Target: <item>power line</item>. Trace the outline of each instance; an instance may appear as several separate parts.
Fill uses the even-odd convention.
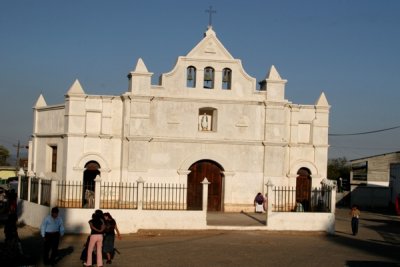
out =
[[[348,133],[332,134],[327,134],[330,136],[345,136],[362,135],[375,133],[387,131],[395,129],[400,128],[400,126],[396,126],[392,127],[383,129],[376,130],[364,132],[352,133]]]

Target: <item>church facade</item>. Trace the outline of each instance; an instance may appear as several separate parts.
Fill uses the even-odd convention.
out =
[[[294,186],[298,189],[307,190],[319,186],[327,173],[329,113],[329,105],[324,93],[317,97],[314,105],[293,104],[285,98],[285,85],[287,81],[282,78],[274,66],[270,68],[264,80],[259,83],[244,70],[240,60],[233,57],[218,39],[213,29],[209,27],[201,41],[185,56],[178,57],[176,64],[170,72],[161,75],[159,85],[151,85],[151,78],[154,73],[149,72],[142,59],[138,59],[135,68],[128,74],[129,84],[127,91],[121,95],[87,95],[79,82],[75,81],[66,94],[64,103],[57,105],[48,105],[41,94],[34,107],[33,133],[29,151],[29,170],[43,177],[61,180],[92,182],[98,174],[104,182],[135,182],[140,178],[149,183],[179,183],[187,186],[187,204],[189,209],[200,209],[202,201],[202,182],[205,176],[210,183],[208,193],[208,211],[236,211],[252,209],[255,194],[267,191],[266,184],[277,186]]]

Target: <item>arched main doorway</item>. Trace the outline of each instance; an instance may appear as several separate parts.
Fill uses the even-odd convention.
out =
[[[303,167],[298,170],[297,175],[298,175],[296,179],[296,202],[300,202],[302,204],[305,211],[309,211],[310,210],[311,188],[311,171],[307,168]]]
[[[217,163],[213,161],[209,160],[202,160],[193,164],[189,169],[191,171],[188,177],[188,181],[187,202],[189,210],[202,210],[202,202],[203,184],[201,184],[205,177],[207,178],[210,183],[208,190],[208,204],[207,211],[222,211],[222,181],[223,176],[222,172],[223,170],[221,166]]]
[[[83,174],[83,183],[82,202],[82,206],[85,208],[94,208],[94,204],[95,184],[95,179],[100,173],[99,168],[100,170],[100,165],[95,161],[89,161],[85,166],[85,170]]]

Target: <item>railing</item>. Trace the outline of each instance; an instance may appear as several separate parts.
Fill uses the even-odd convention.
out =
[[[51,194],[51,180],[48,180],[45,179],[41,180],[41,189],[40,200],[40,204],[46,206],[50,206]]]
[[[106,182],[96,181],[90,184],[84,184],[80,181],[54,181],[32,177],[21,177],[21,181],[19,191],[20,199],[26,200],[46,206],[55,205],[65,208],[95,208],[95,206],[104,209],[133,209],[154,210],[187,210],[187,186],[183,184],[166,184],[162,183],[152,184],[144,184],[143,182],[131,183],[126,183]],[[290,212],[294,211],[317,212],[331,212],[332,208],[332,189],[326,186],[320,188],[315,188],[305,194],[296,191],[295,187],[276,187],[272,189],[272,196],[268,197],[272,204],[272,212]],[[99,191],[95,195],[95,188]],[[96,197],[98,197],[97,204],[95,204]]]
[[[31,178],[30,196],[30,202],[37,203],[38,203],[39,195],[39,180],[41,179],[36,178],[32,177],[34,178]]]
[[[294,187],[275,187],[273,190],[274,198],[273,211],[282,212],[292,211],[295,209],[296,203],[296,191]]]
[[[58,181],[56,187],[57,185],[57,206],[67,208],[95,208],[95,202],[94,204],[95,198],[94,187],[95,187],[94,183],[84,183],[81,181]]]
[[[99,182],[99,207],[102,209],[138,209],[139,197],[141,197],[142,209],[147,210],[187,210],[187,205],[186,200],[187,186],[180,184],[165,184],[161,183],[155,184],[145,184],[141,183],[140,192],[138,183],[109,182]],[[52,204],[65,208],[95,208],[95,183],[84,184],[80,181],[58,181],[54,183],[55,191],[53,190],[55,202]],[[28,200],[28,196],[30,202],[37,203],[41,205],[50,206],[52,201],[52,180],[42,179],[34,177],[21,177],[20,191],[21,199]]]
[[[101,199],[100,204],[100,208],[105,209],[137,209],[138,188],[135,184],[131,183],[121,183],[110,182],[106,183],[102,183],[100,187],[101,191],[100,196]]]
[[[272,211],[277,212],[289,212],[293,211],[304,212],[330,212],[332,203],[331,204],[331,199],[332,189],[325,186],[320,187],[322,188],[315,188],[306,195],[310,196],[306,199],[302,198],[301,199],[296,195],[296,191],[295,187],[276,187],[272,190],[274,199],[272,207]]]
[[[179,184],[145,184],[143,188],[143,209],[150,210],[187,210],[187,205],[186,200],[187,188],[185,185]]]
[[[21,177],[21,183],[20,187],[21,189],[19,194],[21,195],[17,196],[21,199],[26,200],[28,200],[28,189],[29,181],[29,177]]]

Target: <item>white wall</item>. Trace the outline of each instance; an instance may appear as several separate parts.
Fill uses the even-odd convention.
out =
[[[102,210],[109,213],[116,219],[119,230],[122,234],[134,233],[141,229],[182,230],[201,230],[214,229],[215,227],[207,226],[206,212],[202,211],[177,211],[143,210]],[[286,231],[324,231],[330,233],[334,233],[335,229],[335,217],[334,213],[284,212],[273,212],[268,213],[267,226],[257,227],[257,230]],[[60,208],[60,215],[63,219],[65,227],[67,233],[86,234],[90,232],[88,223],[95,209],[68,209]],[[43,218],[50,213],[50,208],[25,201],[20,201],[19,206],[21,213],[19,220],[33,227],[39,228]],[[243,230],[243,227],[229,227],[230,230]],[[254,230],[254,228],[245,228],[249,230]],[[219,228],[224,229],[224,227]]]
[[[335,217],[334,213],[321,213],[299,212],[274,212],[269,214],[267,225],[267,230],[290,231],[325,231],[332,234],[335,232]]]

